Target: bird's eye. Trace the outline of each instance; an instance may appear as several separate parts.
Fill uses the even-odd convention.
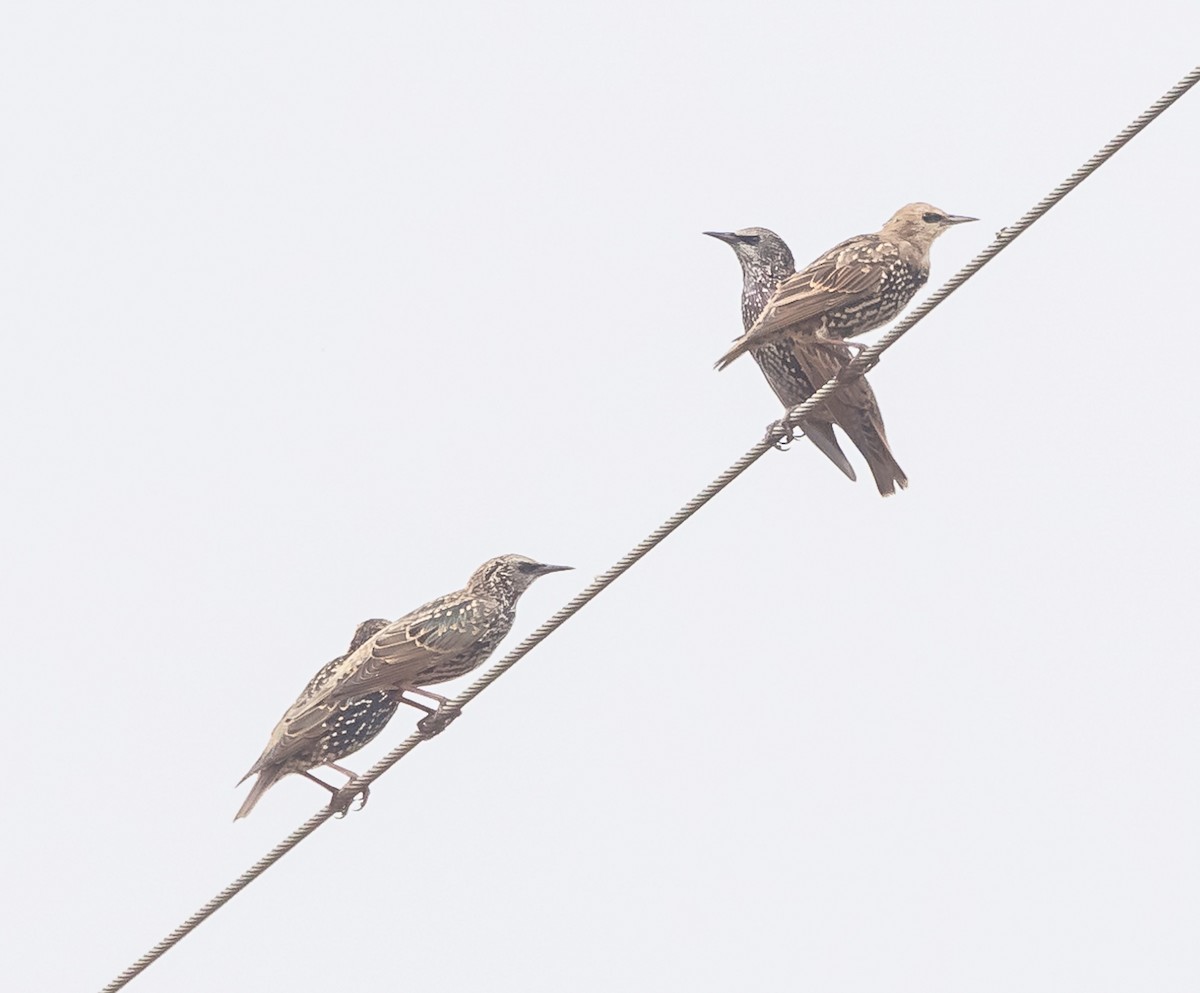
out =
[[[742,242],[749,245],[759,245],[761,238],[757,235],[741,235],[737,237]]]
[[[934,224],[944,221],[946,218],[942,215],[935,212],[928,212],[923,215],[923,220],[925,223]]]

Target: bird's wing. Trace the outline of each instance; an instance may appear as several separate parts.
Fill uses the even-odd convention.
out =
[[[370,693],[422,685],[437,669],[442,661],[453,657],[474,645],[485,629],[493,602],[487,599],[459,592],[434,600],[389,624],[359,648],[345,657],[336,668],[327,673],[321,690],[315,695],[297,700],[281,722],[289,737],[302,736],[324,723],[331,714]]]
[[[383,619],[371,619],[358,624],[347,652],[325,664],[313,677],[273,730],[267,746],[255,764],[242,780],[270,765],[284,761],[304,737],[293,724],[294,714],[311,713],[307,729],[319,727],[338,707],[332,707],[323,702],[344,671],[347,659],[363,644],[390,623]]]
[[[364,656],[336,689],[336,695],[359,694],[380,689],[398,689],[405,685],[418,686],[430,681],[443,662],[471,649],[485,632],[496,605],[489,599],[460,593],[441,598],[395,622],[377,636]]]
[[[317,734],[324,721],[333,715],[341,704],[334,704],[327,696],[315,698],[306,689],[305,693],[293,704],[273,729],[267,745],[259,758],[239,783],[252,775],[272,766],[281,765],[297,751],[302,744]],[[318,674],[318,678],[341,659],[328,664]],[[315,678],[310,687],[317,683]]]
[[[860,299],[869,299],[878,293],[883,270],[878,263],[896,250],[894,245],[856,238],[842,244],[782,282],[770,299],[748,334],[766,335],[820,316],[831,309],[852,305]]]
[[[319,671],[274,729],[266,749],[248,775],[285,760],[320,731],[323,725],[338,712],[371,693],[421,684],[423,678],[437,669],[439,662],[470,648],[482,635],[495,604],[490,599],[458,592],[435,600],[384,626],[364,642],[358,637],[367,625],[360,625],[354,650],[330,662]]]
[[[898,251],[895,245],[867,236],[861,236],[842,243],[781,283],[769,299],[753,325],[727,349],[715,366],[722,370],[741,354],[790,329],[798,330],[806,322],[813,321],[832,309],[847,307],[872,298],[878,293],[884,269],[877,263]]]
[[[323,666],[310,681],[289,710],[301,709],[306,703],[319,697],[341,676],[345,669],[344,663],[356,650],[391,623],[384,619],[370,619],[359,624],[353,636],[347,652]]]

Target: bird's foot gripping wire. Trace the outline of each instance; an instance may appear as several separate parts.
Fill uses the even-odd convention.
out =
[[[370,794],[370,787],[366,786],[356,789],[351,788],[350,784],[357,778],[357,774],[333,762],[327,762],[327,766],[347,777],[348,783],[340,788],[335,787],[315,776],[311,772],[303,771],[302,775],[330,792],[331,796],[329,807],[336,812],[339,817],[344,817],[357,797],[361,796],[360,810],[365,806]]]
[[[347,786],[333,793],[329,802],[329,806],[339,818],[346,816],[350,809],[355,799],[361,797],[358,809],[361,810],[365,807],[370,795],[370,787],[364,787],[357,789]]]
[[[462,713],[461,707],[455,706],[448,702],[440,705],[437,709],[418,721],[417,726],[418,730],[427,741],[440,733]]]
[[[418,687],[404,686],[398,697],[399,701],[423,711],[427,715],[417,722],[418,730],[426,740],[430,739],[440,733],[455,719],[461,714],[461,707],[452,704],[446,697]],[[413,693],[433,701],[436,706],[432,707],[406,697],[404,693]]]
[[[773,447],[780,451],[786,451],[797,437],[803,436],[803,432],[799,430],[799,425],[794,423],[786,416],[769,424],[766,431],[765,440],[772,441]]]
[[[818,345],[832,346],[836,350],[844,349],[852,350],[854,359],[868,348],[868,345],[829,333],[826,329],[820,328],[812,337],[810,341]]]

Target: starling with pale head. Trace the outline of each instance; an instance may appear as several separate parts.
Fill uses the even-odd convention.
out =
[[[907,485],[907,478],[890,452],[875,394],[863,375],[842,385],[834,396],[809,415],[802,426],[805,435],[853,481],[856,477],[834,434],[833,423],[838,423],[867,460],[880,493],[886,496]],[[749,349],[779,401],[788,409],[803,402],[850,361],[850,350],[837,342],[805,344],[777,337]],[[729,232],[704,232],[732,246],[743,271],[742,316],[744,328],[751,328],[778,286],[795,273],[793,255],[786,243],[773,230],[755,227]]]
[[[977,220],[971,217],[949,214],[926,203],[912,203],[898,210],[880,231],[846,240],[781,283],[753,324],[720,358],[715,366],[722,370],[747,350],[779,338],[838,341],[872,330],[895,319],[929,277],[931,243],[953,225]]]
[[[538,577],[572,567],[542,564],[524,556],[510,554],[491,559],[477,569],[462,590],[442,596],[391,622],[372,620],[360,625],[350,651],[322,668],[276,726],[263,753],[244,778],[258,777],[235,819],[246,816],[265,792],[287,774],[299,773],[330,790],[336,802],[341,792],[313,776],[309,770],[325,764],[354,780],[355,774],[333,763],[374,739],[402,702],[427,713],[418,726],[429,736],[440,732],[457,714],[444,697],[423,689],[468,673],[485,662],[512,627],[519,598]],[[435,702],[433,708],[403,696],[410,692]]]

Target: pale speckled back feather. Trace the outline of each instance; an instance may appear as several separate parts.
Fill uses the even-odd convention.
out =
[[[335,684],[343,663],[376,634],[388,626],[389,622],[384,619],[371,619],[361,623],[356,630],[347,652],[324,665],[314,676],[273,730],[266,747],[259,758],[238,784],[263,769],[268,765],[281,762],[292,750],[281,748],[289,737],[295,742],[295,736],[290,735],[289,715],[296,711],[301,712],[319,702]],[[328,708],[324,715],[330,714]]]
[[[436,678],[436,671],[456,656],[468,652],[495,624],[499,606],[496,601],[461,591],[431,601],[388,625],[372,639],[340,662],[329,674],[328,687],[324,693],[292,708],[282,722],[289,737],[303,736],[305,732],[322,724],[331,710],[365,694],[378,690],[430,684],[453,678],[456,673]],[[506,625],[495,640],[507,633]]]
[[[761,336],[816,318],[835,307],[851,306],[859,302],[873,298],[879,291],[883,272],[878,265],[879,260],[899,254],[895,246],[880,241],[877,235],[850,238],[816,260],[804,269],[783,281],[748,333]]]

